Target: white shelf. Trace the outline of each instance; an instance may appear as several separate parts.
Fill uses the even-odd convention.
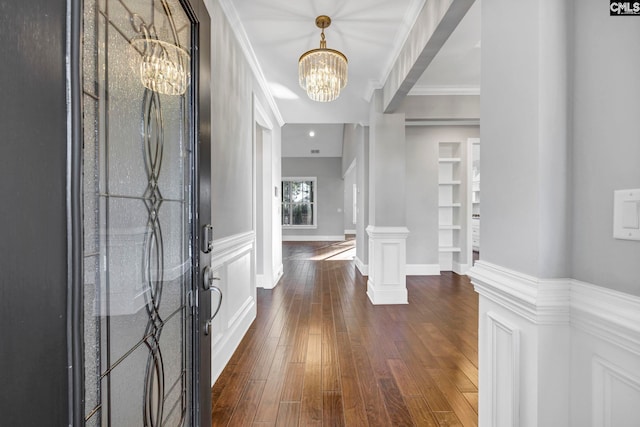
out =
[[[439,252],[450,252],[452,253],[457,252],[461,252],[461,248],[457,247],[439,247]]]
[[[461,230],[461,226],[459,225],[440,225],[439,228],[441,230]]]
[[[461,183],[461,181],[457,180],[454,180],[450,181],[443,181],[439,182],[439,185],[460,185]]]
[[[443,158],[439,158],[439,162],[444,163],[456,163],[461,162],[461,158],[457,157],[441,157]]]
[[[461,203],[449,203],[447,204],[440,204],[439,207],[442,208],[457,208],[461,207]]]

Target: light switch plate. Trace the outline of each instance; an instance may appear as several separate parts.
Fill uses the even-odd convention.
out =
[[[613,235],[615,239],[636,240],[640,241],[640,189],[630,189],[626,190],[618,190],[614,192],[614,220]]]

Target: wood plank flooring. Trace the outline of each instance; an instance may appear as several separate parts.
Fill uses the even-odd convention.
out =
[[[440,276],[416,276],[408,278],[409,305],[372,306],[366,295],[366,279],[358,273],[352,260],[354,255],[353,241],[330,243],[288,243],[283,244],[284,278],[274,290],[258,290],[258,316],[213,388],[212,426],[477,426],[478,388],[477,353],[478,298],[466,276],[444,273]]]

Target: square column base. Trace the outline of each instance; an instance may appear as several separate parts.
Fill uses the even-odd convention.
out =
[[[406,241],[409,231],[406,227],[382,227],[370,226],[366,228],[369,236],[369,278],[367,286],[367,294],[372,304],[376,305],[393,304],[408,304],[408,294],[406,286]]]

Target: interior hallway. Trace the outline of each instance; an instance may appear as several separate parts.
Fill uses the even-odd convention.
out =
[[[283,243],[284,277],[274,290],[258,290],[258,311],[257,318],[213,388],[212,422],[213,426],[264,425],[293,426],[297,425],[354,426],[477,426],[478,386],[477,354],[478,298],[466,276],[444,273],[440,276],[415,276],[406,278],[410,305],[372,306],[366,295],[366,279],[357,272],[352,260],[354,242]]]

